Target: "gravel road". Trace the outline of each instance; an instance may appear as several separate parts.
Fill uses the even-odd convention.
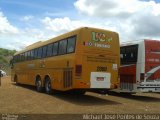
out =
[[[52,95],[48,95],[44,93],[39,93],[35,91],[34,87],[24,86],[18,86],[12,83],[11,84],[11,80],[10,76],[7,76],[2,78],[2,84],[0,87],[0,113],[4,113],[25,114],[87,114],[99,114],[103,113],[112,114],[133,114],[131,113],[137,114],[158,113],[160,113],[160,94],[156,93],[140,93],[130,96],[123,96],[118,94],[110,95],[102,95],[95,93],[88,92],[84,95],[78,96],[74,95],[60,94]]]

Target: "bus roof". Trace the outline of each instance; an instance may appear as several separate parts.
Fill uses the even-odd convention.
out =
[[[125,46],[138,44],[144,41],[144,39],[140,39],[142,40],[135,40],[123,42],[119,45],[121,46]]]
[[[122,47],[123,46],[127,46],[132,45],[139,44],[145,41],[160,41],[160,40],[156,40],[148,39],[141,39],[139,40],[135,40],[124,42],[122,42],[120,46]]]
[[[53,42],[60,41],[58,40],[63,39],[71,36],[69,35],[73,35],[72,34],[80,32],[82,29],[90,29],[101,30],[105,31],[103,30],[110,32],[116,33],[119,34],[116,32],[112,31],[98,28],[88,27],[81,27],[76,29],[75,29],[71,31],[60,35],[56,37],[52,38],[48,40],[43,41],[39,41],[28,46],[24,49],[15,53],[14,55],[17,55],[30,50],[43,46],[49,44]]]

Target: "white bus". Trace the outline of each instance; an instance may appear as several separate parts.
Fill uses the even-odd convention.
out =
[[[134,92],[132,93],[141,92],[160,92],[160,41],[154,40],[145,40],[147,39],[139,41],[124,43],[126,44],[121,44],[120,51],[121,64],[120,71],[120,90],[123,92]]]

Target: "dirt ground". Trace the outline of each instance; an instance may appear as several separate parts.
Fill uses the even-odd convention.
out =
[[[23,114],[87,114],[98,114],[105,113],[110,114],[108,113],[115,114],[130,114],[134,113],[135,114],[160,113],[160,94],[156,93],[141,93],[130,96],[123,96],[118,94],[110,95],[102,95],[95,93],[88,92],[84,95],[79,96],[73,95],[60,94],[52,95],[48,95],[44,93],[37,93],[33,87],[23,86],[18,86],[12,83],[11,84],[10,76],[7,76],[2,78],[2,84],[0,87],[0,113],[2,114],[6,113]]]

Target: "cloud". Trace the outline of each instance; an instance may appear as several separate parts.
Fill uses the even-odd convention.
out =
[[[129,40],[149,38],[154,39],[160,39],[159,30],[160,32],[160,23],[159,25],[160,17],[160,4],[153,1],[135,0],[82,0],[78,0],[73,4],[78,12],[74,17],[70,16],[70,17],[65,14],[58,18],[54,18],[59,15],[54,15],[49,17],[49,15],[43,18],[39,18],[31,15],[28,15],[21,17],[19,25],[23,24],[23,28],[17,27],[11,24],[1,11],[0,14],[0,41],[3,41],[3,44],[0,44],[0,47],[7,47],[5,48],[20,50],[26,46],[38,41],[42,40],[46,40],[54,37],[82,26],[94,27],[101,28],[118,32],[120,36],[120,40],[123,41]]]
[[[134,29],[133,31],[136,35],[141,36],[160,37],[159,30],[160,32],[160,26],[159,22],[160,20],[160,16],[158,17],[152,16],[154,15],[149,15],[149,16],[146,14],[143,15],[137,18],[132,20],[132,21],[134,24]]]
[[[76,21],[69,20],[71,19],[67,17],[62,18],[58,18],[52,19],[49,17],[45,17],[42,21],[43,24],[45,25],[46,29],[51,30],[55,32],[62,33],[76,28],[84,25],[85,24],[79,21],[74,20]]]
[[[30,15],[26,16],[23,16],[20,20],[22,21],[26,21],[33,20],[34,16]]]
[[[108,25],[105,25],[106,29],[109,26],[114,26],[119,33],[120,35],[121,41],[129,40],[133,39],[152,38],[160,38],[159,31],[160,31],[160,27],[159,23],[160,19],[160,3],[156,3],[155,1],[132,0],[100,0],[102,1],[96,0],[77,0],[74,4],[75,8],[79,11],[79,13],[91,19],[99,18],[105,24],[107,20]]]
[[[45,28],[47,29],[45,30],[49,30],[54,36],[56,36],[63,33],[73,30],[80,27],[94,27],[103,28],[105,29],[107,25],[109,27],[107,28],[114,31],[117,29],[113,26],[114,25],[109,22],[111,21],[104,21],[106,22],[99,21],[95,22],[94,20],[88,19],[75,20],[71,19],[68,17],[59,18],[55,18],[53,19],[49,17],[44,17],[46,18],[42,19],[42,23],[43,23]]]
[[[124,18],[129,17],[139,12],[145,12],[143,11],[151,12],[156,15],[159,15],[160,13],[160,4],[156,3],[153,1],[149,1],[133,0],[100,0],[102,1],[96,0],[77,0],[74,4],[78,11],[83,14],[91,16],[108,17]]]
[[[3,34],[15,34],[19,33],[19,30],[17,28],[10,24],[6,17],[4,16],[2,12],[0,12],[0,36]]]
[[[4,48],[20,50],[26,47],[26,46],[31,44],[40,40],[45,40],[46,37],[47,39],[47,33],[46,36],[44,35],[45,31],[40,30],[42,29],[34,28],[20,28],[16,27],[9,22],[7,18],[7,16],[6,18],[2,12],[0,12],[0,40],[1,42],[0,47]],[[31,18],[29,17],[25,19],[28,20]]]
[[[40,30],[42,29],[31,28],[33,29],[29,28],[26,28],[22,29],[24,30],[20,29],[21,32],[19,34],[12,36],[12,38],[9,37],[11,36],[7,36],[0,38],[0,42],[2,38],[3,39],[8,40],[8,42],[6,42],[6,46],[5,47],[9,49],[13,49],[20,50],[24,49],[25,47],[34,43],[38,41],[44,41],[50,38],[49,34],[47,33],[45,33],[45,31]]]

